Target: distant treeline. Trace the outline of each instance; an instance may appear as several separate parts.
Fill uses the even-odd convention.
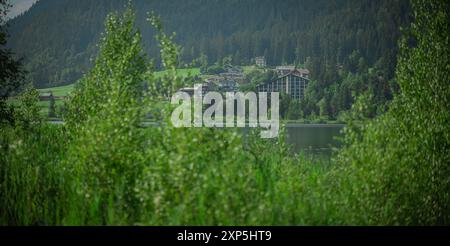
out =
[[[138,0],[133,1],[137,14],[136,26],[142,30],[144,48],[150,57],[158,57],[159,48],[153,39],[155,33],[146,22],[145,13],[152,10],[161,15],[168,31],[177,33],[175,40],[183,49],[181,61],[187,63],[205,54],[210,65],[226,56],[231,56],[234,64],[241,65],[250,64],[255,56],[265,56],[269,65],[301,63],[308,63],[314,79],[325,85],[332,83],[334,78],[326,72],[343,66],[354,72],[362,66],[382,68],[387,80],[393,77],[397,50],[397,41],[400,34],[400,27],[408,22],[409,2],[404,0],[391,1],[349,0],[306,0],[302,1],[286,0],[279,1],[267,0],[238,0],[216,1],[195,0],[179,1],[172,0],[158,1],[145,1]],[[127,1],[92,0],[40,0],[26,13],[10,21],[10,36],[9,45],[18,55],[25,57],[25,66],[37,87],[46,87],[74,83],[91,65],[91,60],[98,52],[97,42],[104,27],[104,19],[109,12],[116,10],[123,10]]]

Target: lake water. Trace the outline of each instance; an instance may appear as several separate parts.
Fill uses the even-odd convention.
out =
[[[340,147],[340,142],[336,138],[342,135],[341,131],[345,125],[343,124],[310,124],[288,123],[286,126],[287,143],[291,145],[294,152],[297,153],[303,152],[309,154],[324,156],[330,156],[332,149]],[[144,126],[157,126],[160,124],[153,122],[145,122]],[[50,121],[50,123],[57,124],[62,124],[62,121],[58,120],[59,121]]]
[[[298,152],[302,151],[307,153],[318,154],[323,154],[327,155],[331,154],[332,148],[336,148],[340,147],[340,142],[335,138],[343,135],[342,134],[341,131],[345,125],[341,124],[286,124],[287,141],[292,147],[293,151]]]

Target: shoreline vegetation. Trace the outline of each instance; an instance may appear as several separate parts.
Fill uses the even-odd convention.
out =
[[[147,15],[148,22],[157,32],[156,38],[165,74],[155,75],[152,63],[143,51],[141,33],[135,26],[135,15],[131,5],[123,12],[109,14],[105,21],[105,31],[99,44],[100,51],[91,70],[82,77],[64,104],[63,124],[45,124],[46,119],[40,114],[39,91],[29,87],[19,96],[8,122],[0,122],[0,225],[450,225],[450,118],[449,113],[450,97],[448,88],[450,49],[448,24],[450,3],[446,1],[415,0],[412,5],[414,21],[400,41],[396,78],[400,89],[383,113],[372,118],[350,116],[344,131],[343,146],[328,158],[310,158],[303,154],[292,155],[286,142],[286,129],[282,127],[276,139],[260,139],[258,129],[251,129],[245,138],[235,129],[193,128],[176,128],[171,125],[170,116],[173,106],[159,102],[194,79],[189,75],[182,76],[178,73],[180,49],[174,42],[174,35],[167,35],[159,17],[152,12]],[[149,111],[157,120],[165,123],[164,127],[139,127]],[[363,112],[366,105],[363,99],[356,101],[353,113]],[[141,90],[144,80],[149,90]]]
[[[56,97],[55,100],[56,106],[60,111],[64,104],[64,98],[66,97],[74,90],[75,84],[71,84],[69,85],[46,88],[37,89],[40,95],[47,95],[51,94]],[[341,119],[336,119],[332,120],[322,117],[318,117],[314,119],[307,118],[299,119],[280,119],[280,122],[285,123],[290,123],[313,124],[345,124],[346,122]],[[40,108],[40,113],[44,116],[48,116],[50,104],[49,98],[44,100],[40,100],[39,104]],[[182,69],[181,76],[187,76],[190,72],[193,76],[200,75],[199,68],[192,68],[190,69]],[[57,117],[48,117],[48,120],[55,120],[62,119],[62,117]],[[164,71],[159,71],[155,73],[160,75],[157,76],[160,76],[166,72]],[[145,119],[145,121],[154,121],[149,119]]]

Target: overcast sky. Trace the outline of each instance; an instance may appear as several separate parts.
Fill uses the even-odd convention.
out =
[[[31,7],[33,3],[37,2],[39,0],[10,0],[9,2],[13,5],[8,14],[9,19],[10,18],[13,18],[22,13]]]

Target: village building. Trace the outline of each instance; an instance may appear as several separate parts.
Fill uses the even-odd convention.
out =
[[[212,86],[211,82],[206,82],[199,85],[197,86],[201,86],[201,94],[202,96],[206,94],[208,92],[213,90],[212,88],[213,84]],[[179,89],[178,92],[184,92],[188,94],[188,95],[192,97],[194,95],[195,89],[194,87],[184,87]]]
[[[308,69],[300,68],[296,68],[296,66],[287,65],[289,66],[284,65],[286,66],[277,66],[276,69],[275,69],[278,75],[279,76],[283,76],[292,72],[293,71],[303,77],[308,78],[310,73]]]
[[[237,89],[237,85],[238,85],[235,79],[229,78],[230,79],[225,79],[221,81],[220,80],[219,86],[219,90],[223,92],[229,92],[236,91]]]
[[[301,68],[297,68],[294,66],[277,66],[275,70],[278,76],[277,79],[257,86],[255,91],[262,92],[277,92],[284,93],[290,96],[292,99],[297,100],[304,98],[305,90],[309,82],[309,70]],[[218,91],[222,93],[227,92],[235,92],[239,90],[239,85],[245,82],[245,77],[241,69],[229,67],[226,72],[206,78],[204,83],[201,84],[202,88],[202,95],[204,95],[210,91]],[[179,90],[188,93],[191,97],[194,92],[194,88],[188,87],[190,88],[183,88]]]
[[[259,56],[261,57],[257,57],[255,58],[255,62],[256,66],[264,68],[265,66],[266,68],[266,60],[264,56]]]
[[[281,67],[277,67],[277,71],[279,75],[277,79],[264,84],[259,85],[256,87],[257,91],[262,92],[277,92],[284,93],[290,95],[290,99],[299,100],[304,98],[305,90],[309,82],[309,71],[306,69],[297,69],[292,66],[283,66]]]

